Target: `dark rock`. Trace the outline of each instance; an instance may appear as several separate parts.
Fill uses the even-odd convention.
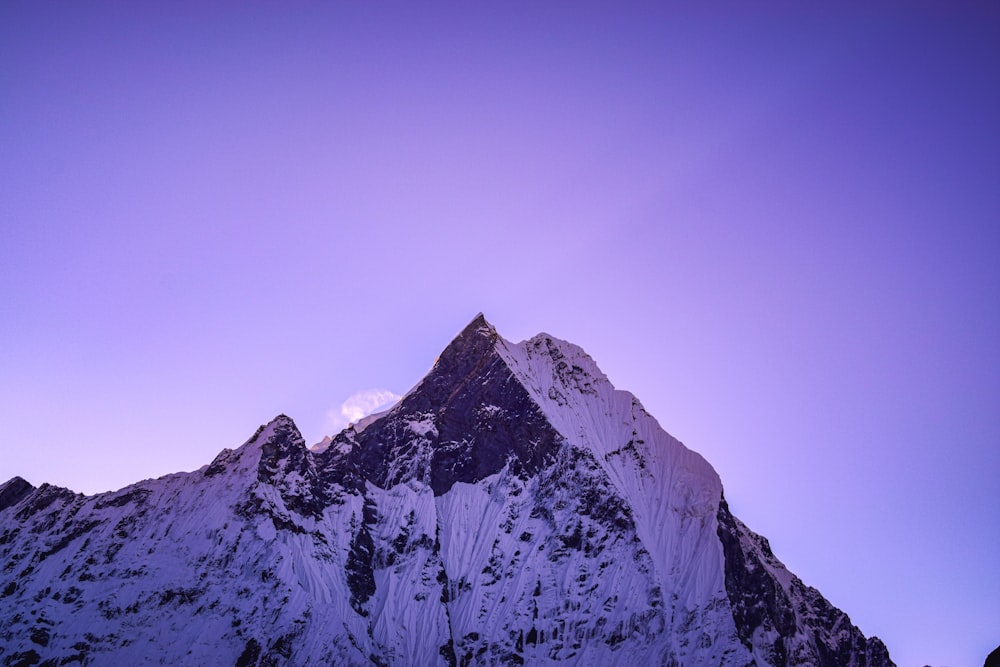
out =
[[[48,646],[49,640],[50,642],[51,630],[47,627],[41,626],[37,626],[31,630],[30,639],[32,642],[40,646],[44,647]]]
[[[141,504],[147,499],[151,492],[147,489],[141,488],[134,488],[123,493],[111,494],[111,497],[101,501],[95,505],[95,509],[104,509],[108,507],[122,507],[130,503]]]
[[[1000,667],[1000,646],[999,646],[989,654],[985,660],[984,667]]]
[[[275,423],[274,435],[262,447],[261,457],[258,466],[258,480],[269,483],[277,488],[287,509],[302,516],[321,517],[323,508],[331,503],[325,492],[325,486],[318,477],[311,452],[306,448],[304,439],[293,421],[285,415],[280,415],[271,423]],[[296,473],[305,482],[301,484],[289,485],[284,481],[292,473]]]
[[[353,448],[346,457],[338,454],[334,445],[320,456],[322,466],[333,479],[351,484],[360,491],[365,479],[385,488],[412,479],[427,481],[436,495],[444,494],[457,482],[474,483],[501,470],[508,462],[520,476],[526,477],[538,471],[555,451],[561,439],[497,352],[498,335],[480,314],[442,353],[432,370],[417,387],[386,415],[360,432],[334,441],[335,445],[349,437],[354,437]],[[413,423],[426,424],[424,432],[414,431]],[[392,465],[401,460],[409,461],[406,466]]]
[[[767,568],[781,565],[774,556],[766,539],[748,530],[732,516],[723,497],[718,510],[718,534],[723,546],[726,588],[739,638],[746,647],[765,657],[773,667],[790,667],[794,665],[808,665],[812,667],[842,667],[849,664],[858,667],[894,667],[882,642],[876,637],[866,638],[842,611],[834,607],[814,589],[807,587],[795,576],[790,585],[799,604],[793,605],[788,595]],[[804,629],[808,646],[803,658],[801,652],[789,652],[789,640]],[[768,631],[776,631],[778,636],[770,643],[754,645],[754,636],[757,629],[765,630],[757,636],[766,636]]]
[[[257,664],[261,651],[261,645],[256,639],[250,638],[246,643],[244,650],[236,660],[235,667],[252,667]]]
[[[362,522],[354,534],[345,566],[347,582],[351,593],[350,604],[357,613],[363,616],[367,616],[369,612],[363,606],[375,591],[375,585],[373,563],[375,547],[369,528],[374,524],[377,518],[374,513],[375,509],[374,503],[366,500],[362,512]]]
[[[74,499],[76,494],[67,489],[47,484],[43,484],[23,498],[23,502],[19,503],[21,507],[16,516],[17,521],[24,521],[33,515],[42,512],[58,501],[68,501]]]
[[[15,653],[5,659],[4,663],[5,667],[28,667],[39,664],[41,660],[41,656],[33,649],[27,651]]]
[[[0,511],[17,504],[35,490],[35,487],[20,477],[14,477],[0,486]]]
[[[607,464],[653,476],[660,463],[643,429],[617,431],[606,460],[557,432],[504,360],[504,342],[480,315],[444,350],[429,374],[388,413],[341,432],[321,454],[309,451],[293,421],[281,414],[236,450],[224,450],[200,472],[87,498],[53,486],[34,487],[17,477],[0,486],[0,510],[11,508],[0,527],[0,604],[0,664],[112,663],[129,643],[154,640],[181,621],[221,623],[216,661],[243,667],[292,664],[397,664],[401,657],[377,635],[379,624],[398,622],[377,602],[389,595],[412,593],[421,613],[434,614],[422,656],[451,665],[518,664],[543,656],[552,661],[585,661],[588,649],[632,651],[679,629],[686,645],[710,649],[716,638],[700,617],[684,609],[640,537],[640,520],[627,479],[612,478]],[[721,501],[716,518],[724,563],[725,597],[710,600],[710,611],[724,619],[731,664],[753,663],[734,640],[725,610],[731,610],[738,641],[773,667],[889,667],[893,664],[878,638],[866,639],[843,613],[787,572],[775,577],[779,564],[766,540],[745,528]],[[479,490],[489,496],[489,522],[474,538],[484,540],[476,568],[445,572],[463,531],[443,533],[459,506],[427,497],[444,495],[457,483],[475,483],[502,472]],[[597,391],[589,374],[552,338],[539,336],[531,349],[549,356],[560,386],[549,391],[550,399],[564,405]],[[468,608],[472,590],[482,597],[479,632],[457,633],[451,613]],[[394,503],[413,495],[439,512],[437,520],[411,508],[404,515]],[[668,638],[656,664],[690,664]],[[44,607],[81,621],[48,627],[39,611]],[[631,582],[627,601],[598,584],[615,580]],[[323,589],[339,596],[333,605],[314,597]],[[166,633],[159,645],[184,655]],[[1000,649],[987,660],[987,667],[1000,667]],[[492,603],[509,618],[486,615]],[[413,480],[414,488],[381,491]],[[376,579],[390,584],[376,596]],[[200,662],[190,651],[181,664]],[[59,653],[71,643],[76,654]],[[684,576],[680,565],[668,577]],[[441,550],[445,534],[451,553]],[[410,579],[396,589],[399,575]]]

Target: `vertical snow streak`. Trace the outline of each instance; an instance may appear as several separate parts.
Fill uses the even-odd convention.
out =
[[[634,514],[638,538],[651,556],[656,578],[669,605],[671,631],[667,634],[678,637],[674,650],[682,664],[710,662],[718,664],[743,664],[747,656],[735,637],[735,630],[726,598],[722,550],[716,535],[716,514],[721,494],[721,481],[707,462],[664,431],[631,394],[615,389],[589,356],[578,347],[543,334],[515,345],[503,340],[497,349],[555,428],[574,446],[592,454]]]

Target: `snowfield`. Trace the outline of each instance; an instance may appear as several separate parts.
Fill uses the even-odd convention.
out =
[[[576,346],[543,334],[517,344],[507,342],[479,315],[444,351],[429,374],[390,410],[367,418],[309,450],[291,419],[279,415],[236,450],[225,449],[206,467],[90,497],[14,478],[0,487],[0,660],[4,665],[58,664],[377,665],[656,665],[884,667],[892,664],[881,641],[865,638],[842,613],[784,568],[766,542],[729,514],[718,475],[706,461],[666,433],[633,395],[615,389],[589,356]]]

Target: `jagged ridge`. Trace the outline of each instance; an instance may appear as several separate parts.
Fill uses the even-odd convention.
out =
[[[560,439],[497,351],[498,334],[480,313],[446,348],[428,375],[384,417],[360,432],[350,428],[338,435],[328,449],[317,458],[328,475],[343,483],[369,481],[384,489],[408,480],[430,485],[436,496],[445,493],[457,482],[475,483],[511,465],[517,475],[534,475],[554,452]]]
[[[281,415],[236,450],[223,450],[208,467],[90,497],[16,478],[0,487],[0,569],[8,583],[0,592],[0,660],[6,665],[66,662],[266,664],[577,664],[850,665],[877,667],[892,664],[878,639],[865,639],[843,614],[785,570],[766,544],[729,514],[718,477],[705,460],[666,434],[632,395],[616,390],[582,349],[543,334],[517,345],[507,342],[479,315],[444,351],[429,374],[387,414],[339,434],[319,454],[309,451],[291,419]]]

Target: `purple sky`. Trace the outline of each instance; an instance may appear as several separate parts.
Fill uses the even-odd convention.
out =
[[[1000,640],[1000,12],[986,3],[879,3],[879,8],[709,3],[706,9],[603,8],[575,3],[455,3],[304,3],[291,10],[274,4],[180,4],[9,2],[0,5],[0,476],[18,476],[92,493],[207,463],[280,412],[293,416],[309,441],[319,441],[348,395],[376,387],[402,394],[421,378],[445,344],[480,310],[515,342],[543,330],[584,346],[618,387],[634,392],[664,427],[716,466],[735,514],[770,539],[778,558],[848,613],[864,632],[882,637],[899,666],[978,667]]]

